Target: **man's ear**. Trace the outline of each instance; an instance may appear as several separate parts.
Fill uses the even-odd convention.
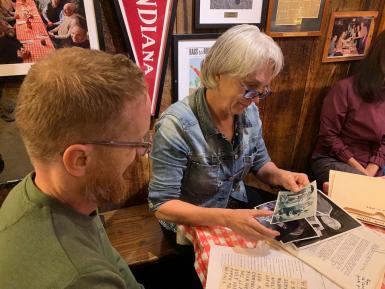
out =
[[[76,177],[80,177],[85,175],[87,166],[89,166],[92,157],[91,156],[92,147],[87,145],[79,144],[70,145],[64,152],[62,158],[63,162],[63,165],[69,174]]]

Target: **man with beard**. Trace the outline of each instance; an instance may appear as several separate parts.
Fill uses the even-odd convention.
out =
[[[77,48],[65,48],[55,52],[33,66],[21,86],[16,109],[16,121],[35,171],[30,173],[12,190],[0,209],[0,288],[40,288],[143,288],[136,281],[126,263],[110,244],[97,212],[97,207],[111,203],[119,203],[126,199],[128,186],[125,174],[137,155],[146,154],[151,143],[144,141],[150,125],[150,106],[143,73],[133,62],[123,55],[110,55],[100,51]]]

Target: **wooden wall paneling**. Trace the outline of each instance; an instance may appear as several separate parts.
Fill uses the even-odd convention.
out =
[[[179,34],[188,34],[192,33],[194,24],[193,21],[193,13],[194,9],[193,6],[193,1],[189,0],[178,0],[177,12],[176,21],[176,33]]]
[[[285,168],[291,168],[290,157],[293,151],[299,115],[301,110],[302,99],[304,93],[307,74],[310,58],[305,56],[310,56],[313,38],[296,38],[276,39],[283,52],[285,59],[285,65],[283,70],[273,82],[272,87],[274,94],[266,100],[264,111],[263,132],[264,137],[268,150],[273,161],[279,166]]]

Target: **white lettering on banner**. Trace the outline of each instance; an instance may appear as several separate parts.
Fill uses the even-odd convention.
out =
[[[157,3],[155,2],[151,2],[148,0],[139,0],[135,3],[138,5],[146,5],[157,6]]]
[[[142,23],[140,27],[141,28],[142,42],[142,48],[143,64],[145,68],[145,74],[147,74],[154,70],[153,64],[154,58],[153,59],[154,53],[154,48],[150,49],[156,42],[154,39],[144,32],[156,32],[156,26],[151,26],[156,23],[157,19],[157,8],[153,9],[144,9],[148,7],[141,7],[137,9],[140,20]],[[137,6],[141,5],[146,6],[157,6],[157,2],[151,2],[148,0],[139,0],[135,2]]]

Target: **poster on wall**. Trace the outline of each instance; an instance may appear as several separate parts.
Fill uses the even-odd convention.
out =
[[[197,34],[175,35],[173,37],[173,61],[174,65],[173,72],[173,77],[174,81],[173,86],[173,101],[178,101],[195,92],[195,90],[201,86],[200,71],[202,61],[207,54],[210,48],[214,43],[219,34],[215,33],[210,33],[206,34]]]
[[[41,0],[22,0],[17,2],[7,1],[0,1],[0,15],[2,16],[0,22],[0,76],[14,76],[27,74],[32,64],[44,57],[56,49],[67,47],[79,47],[95,49],[104,49],[102,30],[100,7],[99,1],[95,0],[57,1],[53,2]]]
[[[167,64],[168,51],[171,39],[171,34],[176,12],[177,0],[150,0],[142,1],[120,0],[114,0],[120,24],[123,31],[127,48],[131,57],[144,72],[146,81],[148,86],[148,91],[151,101],[151,112],[153,116],[157,117],[159,110],[165,75]]]

